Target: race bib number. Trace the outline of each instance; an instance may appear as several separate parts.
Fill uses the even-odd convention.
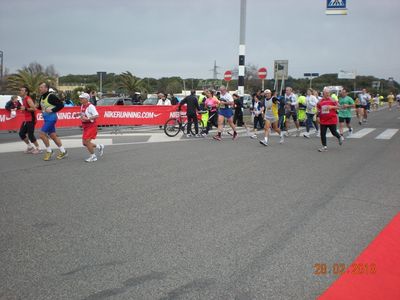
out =
[[[327,105],[321,107],[321,113],[324,114],[329,114],[330,108],[329,110],[329,106],[325,106]]]

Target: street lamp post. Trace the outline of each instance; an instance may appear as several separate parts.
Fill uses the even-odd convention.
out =
[[[3,58],[4,52],[0,50],[0,81],[4,80],[3,79]]]
[[[310,88],[312,88],[312,80],[320,75],[318,74],[320,73],[304,73],[304,77],[308,78],[309,80],[310,78]]]
[[[239,96],[242,98],[244,95],[244,89],[245,81],[244,83],[245,69],[245,39],[246,17],[246,0],[241,0],[240,5],[240,22],[239,53],[239,57],[238,78],[238,88]]]

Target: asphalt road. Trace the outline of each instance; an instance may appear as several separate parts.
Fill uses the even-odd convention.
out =
[[[43,162],[40,157],[13,152],[0,154],[1,177],[0,224],[0,299],[287,299],[315,299],[338,277],[332,274],[314,275],[314,264],[351,263],[400,209],[400,192],[398,183],[400,176],[400,133],[388,140],[376,140],[375,134],[387,128],[400,128],[400,113],[384,111],[371,114],[368,126],[377,130],[361,139],[348,139],[341,148],[331,137],[328,142],[329,152],[321,154],[315,150],[320,146],[318,138],[289,137],[284,145],[278,144],[278,137],[272,137],[271,147],[263,147],[256,141],[242,136],[234,142],[227,135],[221,143],[210,139],[195,139],[186,142],[148,143],[107,147],[103,158],[96,163],[88,164],[82,161],[87,155],[83,148],[70,149],[68,158],[61,161]]]

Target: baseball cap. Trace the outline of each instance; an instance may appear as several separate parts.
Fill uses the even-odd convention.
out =
[[[83,98],[89,100],[90,98],[89,94],[87,93],[83,93],[79,95],[79,98]]]
[[[266,93],[271,93],[271,90],[267,89],[263,92]]]

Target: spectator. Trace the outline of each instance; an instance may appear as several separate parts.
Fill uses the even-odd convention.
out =
[[[90,91],[90,103],[94,105],[95,107],[97,104],[97,99],[96,94],[97,94],[95,90],[91,90],[93,91]]]
[[[171,105],[171,101],[168,99],[167,98],[165,94],[163,93],[158,93],[157,95],[159,99],[157,105]]]
[[[6,103],[5,108],[6,110],[10,112],[10,118],[15,118],[16,116],[16,111],[20,109],[21,107],[21,103],[19,102],[18,97],[17,95],[13,95],[10,100]],[[13,131],[9,131],[9,133],[13,132],[17,132],[14,130]]]
[[[165,94],[160,92],[157,95],[158,99],[159,99],[157,103],[157,105],[171,105],[171,101],[168,99],[167,98]],[[159,129],[162,129],[162,127],[160,124]]]
[[[177,105],[179,102],[177,97],[175,97],[173,93],[170,93],[170,97],[169,98],[172,106],[173,105]]]
[[[194,122],[196,138],[197,137],[199,137],[198,124],[197,113],[200,109],[198,102],[198,99],[197,99],[195,90],[191,90],[191,94],[183,99],[179,104],[179,109],[178,107],[179,112],[181,110],[181,106],[186,104],[187,106],[187,137],[191,137],[191,133],[190,132],[192,124]]]
[[[21,108],[21,104],[17,95],[13,95],[10,100],[6,103],[5,108],[7,110],[10,112],[10,117],[13,118],[16,116],[16,111],[20,109]]]

